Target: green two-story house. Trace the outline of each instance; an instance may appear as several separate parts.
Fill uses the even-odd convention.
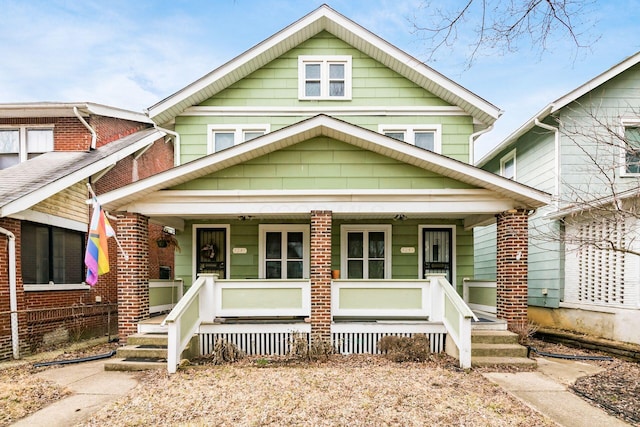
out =
[[[166,320],[169,327],[180,322],[183,334],[172,339],[179,344],[195,332],[203,336],[201,346],[209,347],[215,338],[244,336],[264,352],[279,352],[286,341],[278,336],[294,331],[309,335],[311,340],[329,342],[344,352],[372,351],[380,334],[428,332],[437,352],[446,337],[458,342],[462,364],[468,367],[468,322],[472,316],[458,295],[464,278],[473,276],[473,227],[498,220],[498,227],[506,232],[497,245],[504,259],[498,316],[510,322],[526,319],[526,264],[527,212],[549,203],[547,194],[470,165],[475,137],[489,130],[501,110],[328,7],[323,6],[147,110],[155,124],[172,136],[177,167],[100,197],[106,209],[120,213],[117,232],[133,253],[120,280],[121,302],[132,310],[120,310],[120,334],[135,333],[137,322],[148,315],[144,252],[144,223],[151,221],[173,227],[182,250],[176,255],[175,275],[191,288]]]
[[[540,325],[620,341],[640,344],[640,332],[637,327],[640,311],[640,221],[638,214],[640,173],[640,53],[636,53],[546,106],[477,162],[479,167],[552,194],[553,203],[534,212],[529,222],[530,229],[528,286],[529,318]],[[495,225],[475,229],[475,278],[490,279],[496,278]]]

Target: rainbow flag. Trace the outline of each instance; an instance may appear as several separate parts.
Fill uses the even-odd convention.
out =
[[[106,240],[110,237],[115,237],[115,233],[104,213],[100,206],[94,198],[94,210],[91,221],[85,256],[85,264],[87,267],[87,272],[86,283],[92,286],[96,284],[98,280],[98,276],[109,272],[108,245]]]

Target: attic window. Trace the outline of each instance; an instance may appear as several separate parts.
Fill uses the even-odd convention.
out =
[[[299,99],[304,100],[351,100],[351,56],[299,56]]]
[[[383,125],[379,126],[379,132],[389,137],[412,144],[419,148],[437,153],[441,153],[441,125],[436,124],[430,125],[392,125],[394,126]]]
[[[208,149],[207,154],[218,152],[238,144],[245,142],[263,135],[269,132],[270,128],[269,124],[243,124],[241,125],[208,125]]]

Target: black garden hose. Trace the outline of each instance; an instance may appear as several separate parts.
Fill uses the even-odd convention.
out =
[[[75,359],[54,361],[37,363],[33,365],[36,368],[40,367],[44,367],[58,365],[62,365],[78,363],[103,359],[112,357],[116,354],[116,350],[113,350],[108,353]]]
[[[572,355],[567,355],[555,353],[551,353],[539,351],[534,347],[528,346],[528,350],[532,351],[541,356],[554,358],[558,358],[572,360],[583,360],[606,361],[613,361],[614,359],[608,356],[594,356]]]

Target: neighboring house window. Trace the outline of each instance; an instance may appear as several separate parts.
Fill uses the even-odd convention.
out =
[[[348,279],[391,279],[391,225],[343,225],[341,229],[341,250],[342,256],[341,263]]]
[[[422,126],[396,125],[392,126],[382,125],[379,128],[379,132],[389,137],[415,145],[415,146],[432,152],[441,153],[441,125],[426,125]]]
[[[640,127],[636,126],[625,127],[625,139],[626,143],[624,149],[624,160],[625,168],[624,172],[627,174],[640,174]]]
[[[38,155],[46,152],[53,151],[54,147],[53,129],[49,127],[45,128],[21,126],[12,128],[0,128],[0,169],[4,169],[25,161]]]
[[[268,279],[300,279],[309,277],[309,251],[310,245],[308,225],[288,225],[260,225],[260,277]]]
[[[351,100],[351,56],[299,56],[299,99],[304,100],[321,100],[325,99],[332,100]]]
[[[508,179],[516,180],[516,153],[514,149],[500,160],[500,175]]]
[[[246,125],[208,125],[208,154],[221,151],[243,142],[245,142],[263,135],[269,132],[270,125],[266,124],[250,124]]]
[[[21,231],[21,263],[23,280],[23,284],[78,284],[84,282],[84,267],[83,263],[85,234],[80,232],[47,225],[27,222],[22,222]]]

